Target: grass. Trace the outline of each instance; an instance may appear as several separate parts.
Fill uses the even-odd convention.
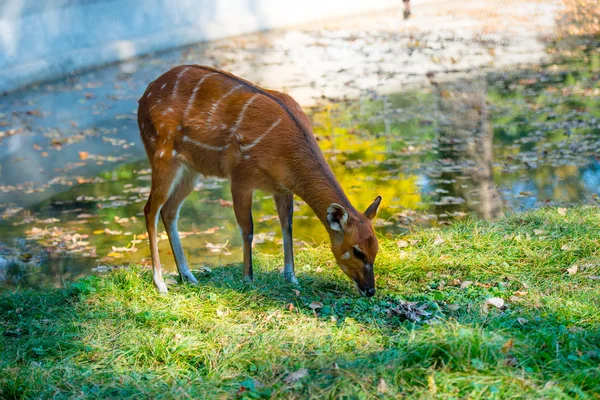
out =
[[[356,291],[333,263],[326,246],[298,252],[296,259],[301,287],[298,293],[278,275],[282,257],[258,255],[254,285],[241,284],[241,266],[214,266],[211,272],[198,272],[199,287],[171,284],[169,296],[158,296],[152,287],[150,272],[141,268],[118,269],[104,277],[90,277],[57,290],[8,292],[0,295],[0,398],[210,398],[321,397],[360,398],[600,398],[600,241],[600,213],[597,207],[577,207],[567,211],[548,208],[491,223],[466,220],[440,230],[422,230],[401,238],[381,238],[381,251],[376,266],[378,293],[373,299],[358,298]],[[428,306],[418,322],[394,312],[403,308],[418,311]],[[484,306],[488,298],[503,298],[505,307]]]

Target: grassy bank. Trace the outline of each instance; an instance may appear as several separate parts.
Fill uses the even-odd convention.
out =
[[[59,291],[3,293],[0,297],[0,397],[168,397],[332,397],[345,395],[351,398],[395,397],[486,398],[599,398],[600,393],[600,211],[590,208],[541,210],[491,223],[466,221],[441,230],[420,231],[401,238],[382,239],[376,270],[379,293],[372,299],[358,298],[356,291],[334,264],[326,246],[297,253],[297,271],[302,287],[297,292],[277,275],[283,257],[259,256],[254,286],[241,284],[241,266],[214,266],[211,271],[198,272],[199,287],[171,284],[169,296],[161,297],[154,292],[149,272],[139,268],[119,269],[102,278],[91,277]]]

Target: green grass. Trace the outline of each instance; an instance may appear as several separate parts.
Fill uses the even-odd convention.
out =
[[[376,266],[378,293],[373,299],[358,298],[356,291],[333,263],[328,248],[322,247],[297,252],[298,277],[302,285],[299,294],[278,275],[283,258],[258,255],[254,285],[242,284],[240,265],[214,267],[211,273],[198,273],[200,286],[171,285],[167,297],[155,294],[149,271],[139,268],[119,269],[102,278],[91,277],[58,290],[5,293],[0,296],[0,398],[117,398],[311,397],[370,398],[600,398],[600,280],[600,213],[597,207],[578,207],[562,215],[555,209],[544,209],[491,223],[470,221],[457,223],[442,230],[422,230],[401,238],[383,238]],[[392,313],[404,300],[426,305],[430,314],[417,323]],[[505,309],[484,308],[485,299],[499,297],[505,301]],[[290,374],[305,368],[307,375],[293,381]],[[397,239],[408,240],[408,247],[398,248]],[[313,311],[310,303],[320,301],[324,307]],[[579,266],[576,274],[566,272],[574,265]]]

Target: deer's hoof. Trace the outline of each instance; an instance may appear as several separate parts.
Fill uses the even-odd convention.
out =
[[[284,272],[283,275],[286,280],[294,285],[299,286],[299,283],[294,273],[292,272]]]
[[[163,281],[154,281],[154,284],[157,290],[160,294],[167,294],[168,292],[168,290],[165,282]]]
[[[190,272],[191,273],[183,274],[182,275],[182,281],[194,286],[198,286],[198,282],[194,275]]]

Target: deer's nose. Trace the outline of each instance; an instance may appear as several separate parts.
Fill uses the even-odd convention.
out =
[[[376,291],[376,289],[374,288],[370,288],[365,291],[366,297],[371,297],[375,295]]]

